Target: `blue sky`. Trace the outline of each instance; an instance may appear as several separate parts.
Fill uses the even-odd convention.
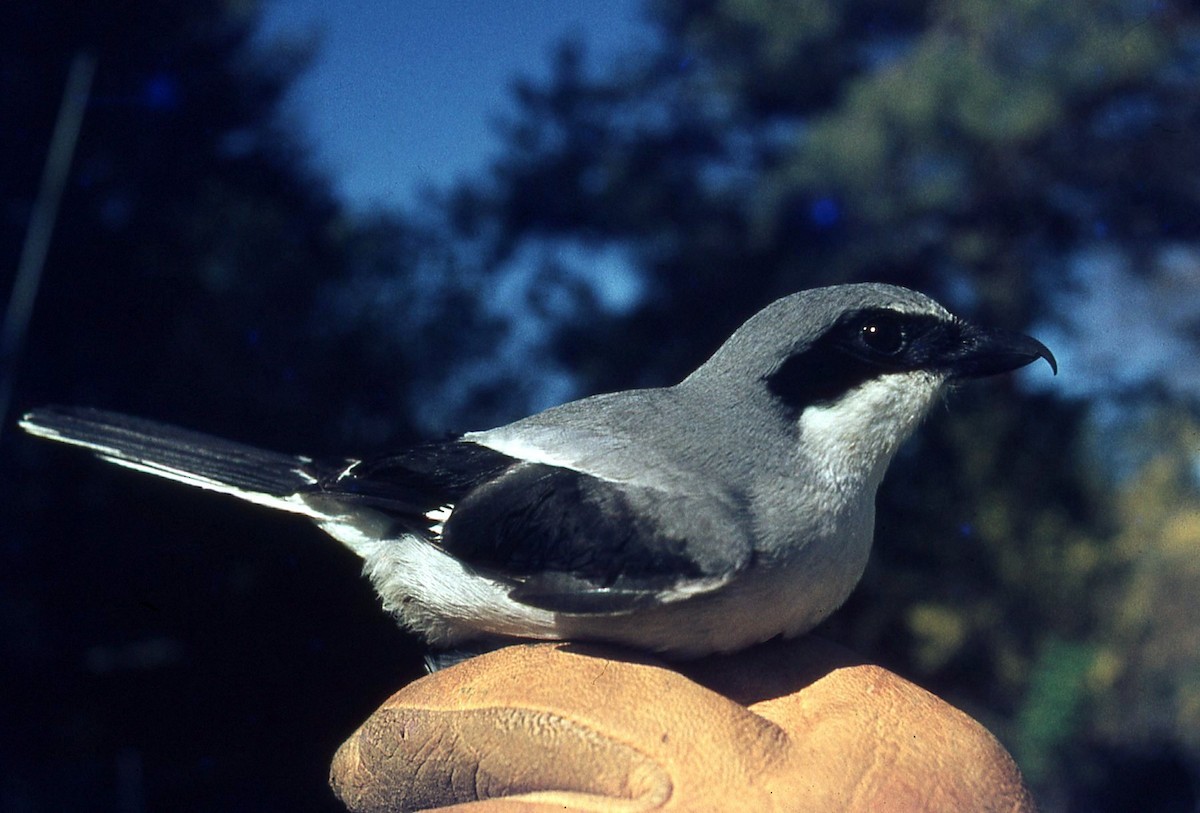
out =
[[[642,21],[642,0],[270,0],[265,0],[261,40],[266,44],[318,38],[317,57],[287,99],[287,110],[315,151],[316,162],[351,209],[418,206],[423,185],[446,186],[458,177],[482,176],[500,145],[493,122],[511,107],[511,87],[516,76],[547,77],[555,45],[568,36],[580,39],[587,45],[590,68],[602,70],[651,39],[654,31]],[[493,374],[497,364],[514,369],[522,380],[534,379],[531,409],[546,407],[578,395],[570,372],[545,364],[529,369],[528,360],[548,334],[539,318],[524,306],[537,256],[521,254],[502,278],[507,282],[489,301],[512,321],[513,333],[486,366]],[[554,251],[593,282],[605,302],[615,308],[627,307],[638,294],[635,272],[618,247],[592,247],[590,254],[569,246],[539,246],[528,251]],[[457,420],[451,395],[462,390],[461,378],[481,371],[463,370],[448,376],[445,391],[426,400],[438,408],[417,415],[430,432],[446,431]]]
[[[316,60],[290,96],[289,111],[307,133],[318,161],[344,199],[355,208],[413,203],[423,182],[444,185],[457,177],[481,172],[498,144],[491,122],[508,107],[512,80],[516,75],[545,76],[554,44],[567,35],[577,35],[588,44],[593,66],[607,66],[619,53],[653,36],[641,17],[642,0],[333,0],[266,0],[262,36],[265,42],[316,35],[320,44]]]

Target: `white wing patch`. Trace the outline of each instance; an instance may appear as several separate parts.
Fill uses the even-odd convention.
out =
[[[362,462],[360,459],[353,459],[348,461],[348,465],[339,473],[335,479],[335,482],[339,482],[347,478],[352,474],[354,469]]]
[[[424,514],[425,517],[434,523],[429,530],[435,537],[440,537],[443,532],[445,523],[450,517],[455,507],[451,504],[445,504]]]

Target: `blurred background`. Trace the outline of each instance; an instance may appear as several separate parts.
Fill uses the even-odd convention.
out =
[[[0,377],[6,408],[0,438],[0,811],[337,811],[325,781],[332,751],[380,701],[419,673],[420,647],[380,612],[354,558],[304,522],[136,475],[24,436],[13,425],[22,410],[49,402],[88,404],[141,414],[281,450],[337,456],[500,423],[585,393],[676,382],[751,313],[782,294],[822,284],[874,279],[921,288],[964,316],[1037,334],[1061,359],[1058,378],[1037,369],[951,394],[895,462],[879,496],[876,549],[861,587],[821,632],[945,697],[982,721],[1013,751],[1046,811],[1196,811],[1200,762],[1200,6],[1187,0],[704,0],[385,2],[44,0],[0,3],[0,297],[6,298]]]

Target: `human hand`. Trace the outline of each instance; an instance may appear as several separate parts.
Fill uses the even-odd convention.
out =
[[[333,761],[331,784],[341,800],[355,813],[432,809],[470,813],[536,813],[542,811],[845,811],[1034,811],[1032,800],[1011,757],[981,724],[924,690],[842,648],[811,636],[793,641],[773,642],[736,654],[670,665],[616,648],[570,643],[516,645],[487,654],[417,680],[388,699],[340,748]]]

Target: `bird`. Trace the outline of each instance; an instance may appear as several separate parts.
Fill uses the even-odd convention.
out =
[[[746,321],[696,370],[672,386],[600,394],[563,404],[499,427],[419,444],[396,453],[324,461],[266,450],[153,421],[87,407],[48,406],[25,413],[19,425],[31,435],[81,447],[121,466],[306,517],[358,555],[384,609],[435,649],[449,650],[531,639],[610,643],[680,660],[737,651],[772,638],[797,636],[810,630],[844,603],[864,572],[874,533],[875,495],[891,459],[949,386],[1014,370],[1044,358],[1055,375],[1059,365],[1046,345],[1020,332],[976,326],[919,292],[879,282],[806,289],[774,301]]]

